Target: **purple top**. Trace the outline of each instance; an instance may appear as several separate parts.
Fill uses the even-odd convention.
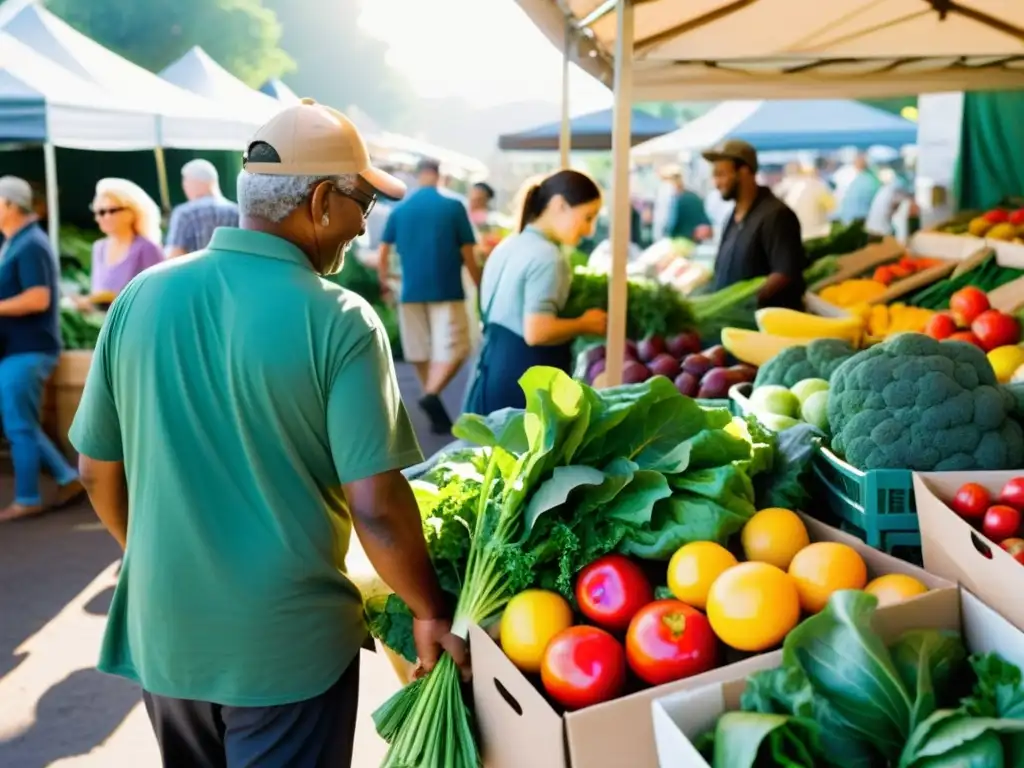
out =
[[[109,238],[103,238],[95,242],[92,249],[91,288],[93,294],[106,291],[118,293],[140,272],[163,261],[164,255],[160,247],[144,237],[136,236],[129,248],[128,253],[117,264],[108,267],[106,256],[108,248]]]

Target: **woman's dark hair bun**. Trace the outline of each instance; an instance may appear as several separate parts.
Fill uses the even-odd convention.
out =
[[[587,204],[600,199],[602,195],[598,184],[589,175],[573,170],[560,170],[546,177],[539,183],[530,188],[524,197],[520,227],[520,231],[541,216],[554,197],[561,196],[572,207]]]

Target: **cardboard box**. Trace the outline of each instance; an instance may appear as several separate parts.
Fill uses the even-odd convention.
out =
[[[930,592],[911,601],[877,610],[874,627],[888,642],[911,629],[962,630],[967,647],[974,653],[996,652],[1024,669],[1024,634],[978,598],[965,590],[942,589]],[[705,686],[658,699],[651,706],[660,768],[708,768],[708,764],[694,747],[691,741],[713,728],[721,714],[737,709],[748,677],[753,673],[780,666],[783,652],[777,651],[728,668],[729,674]]]
[[[651,704],[655,699],[733,677],[762,658],[758,656],[674,683],[644,690],[616,700],[575,712],[561,714],[548,701],[540,690],[513,665],[494,641],[480,628],[472,627],[470,637],[474,671],[473,687],[484,765],[490,768],[658,768],[651,714]],[[835,541],[845,543],[856,549],[865,560],[871,577],[894,572],[912,575],[933,589],[950,589],[951,584],[914,566],[871,548],[852,536],[805,516],[805,521],[812,541]],[[930,597],[928,593],[911,600],[906,605]]]
[[[1019,243],[996,240],[987,238],[986,243],[996,254],[996,261],[1000,266],[1020,269],[1024,269],[1024,245]]]
[[[849,315],[849,309],[836,306],[822,299],[819,294],[823,289],[850,279],[861,278],[869,274],[874,268],[896,260],[909,251],[911,256],[940,259],[946,262],[916,273],[891,285],[884,293],[866,303],[870,305],[891,303],[910,293],[951,275],[960,263],[979,258],[989,250],[984,241],[977,239],[927,233],[915,236],[906,250],[895,240],[888,238],[863,250],[864,258],[842,269],[834,275],[811,286],[804,296],[804,302],[808,311],[821,316],[838,317]]]
[[[1024,588],[1024,566],[954,512],[946,503],[964,483],[973,482],[980,484],[996,496],[1007,480],[1024,475],[1022,471],[996,472],[922,473],[913,475],[922,543],[923,562],[927,570],[964,586],[1009,619],[1017,627],[1024,629],[1024,601],[1020,601],[1018,591]]]

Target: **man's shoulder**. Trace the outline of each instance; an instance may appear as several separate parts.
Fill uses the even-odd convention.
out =
[[[357,334],[367,334],[381,327],[379,316],[367,300],[353,291],[324,278],[317,276],[319,290],[314,292],[311,303],[313,311],[326,323],[343,332]]]
[[[16,246],[20,250],[40,252],[41,251],[51,255],[52,250],[49,239],[47,234],[38,223],[33,223],[27,227],[20,237],[17,237],[12,245]]]

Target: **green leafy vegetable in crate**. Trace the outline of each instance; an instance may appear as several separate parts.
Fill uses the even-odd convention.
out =
[[[105,319],[105,314],[92,312],[86,313],[71,309],[62,308],[60,312],[60,326],[63,348],[67,350],[90,350],[95,348]]]
[[[858,469],[907,469],[917,471],[1005,470],[1024,466],[1024,432],[1014,416],[1018,409],[1020,385],[1004,387],[998,385],[991,365],[978,347],[962,342],[939,342],[923,334],[899,334],[846,360],[832,373],[828,410],[833,450]]]
[[[995,653],[969,656],[960,632],[909,629],[888,645],[871,625],[878,598],[861,591],[847,590],[835,593],[824,611],[805,620],[784,639],[782,666],[753,674],[746,682],[738,711],[723,713],[712,732],[697,740],[696,744],[715,768],[934,768],[1019,766],[1024,758],[1024,691],[1020,669]]]
[[[804,245],[808,260],[812,263],[827,256],[835,256],[848,254],[865,247],[871,239],[866,230],[863,221],[859,220],[846,225],[836,222],[832,224],[831,232],[827,235],[805,241]]]
[[[1024,276],[1024,271],[1007,267],[1002,267],[997,264],[995,255],[991,254],[982,262],[972,269],[967,270],[960,274],[940,281],[906,298],[905,303],[919,307],[938,311],[948,309],[952,295],[964,287],[972,286],[986,293]]]

